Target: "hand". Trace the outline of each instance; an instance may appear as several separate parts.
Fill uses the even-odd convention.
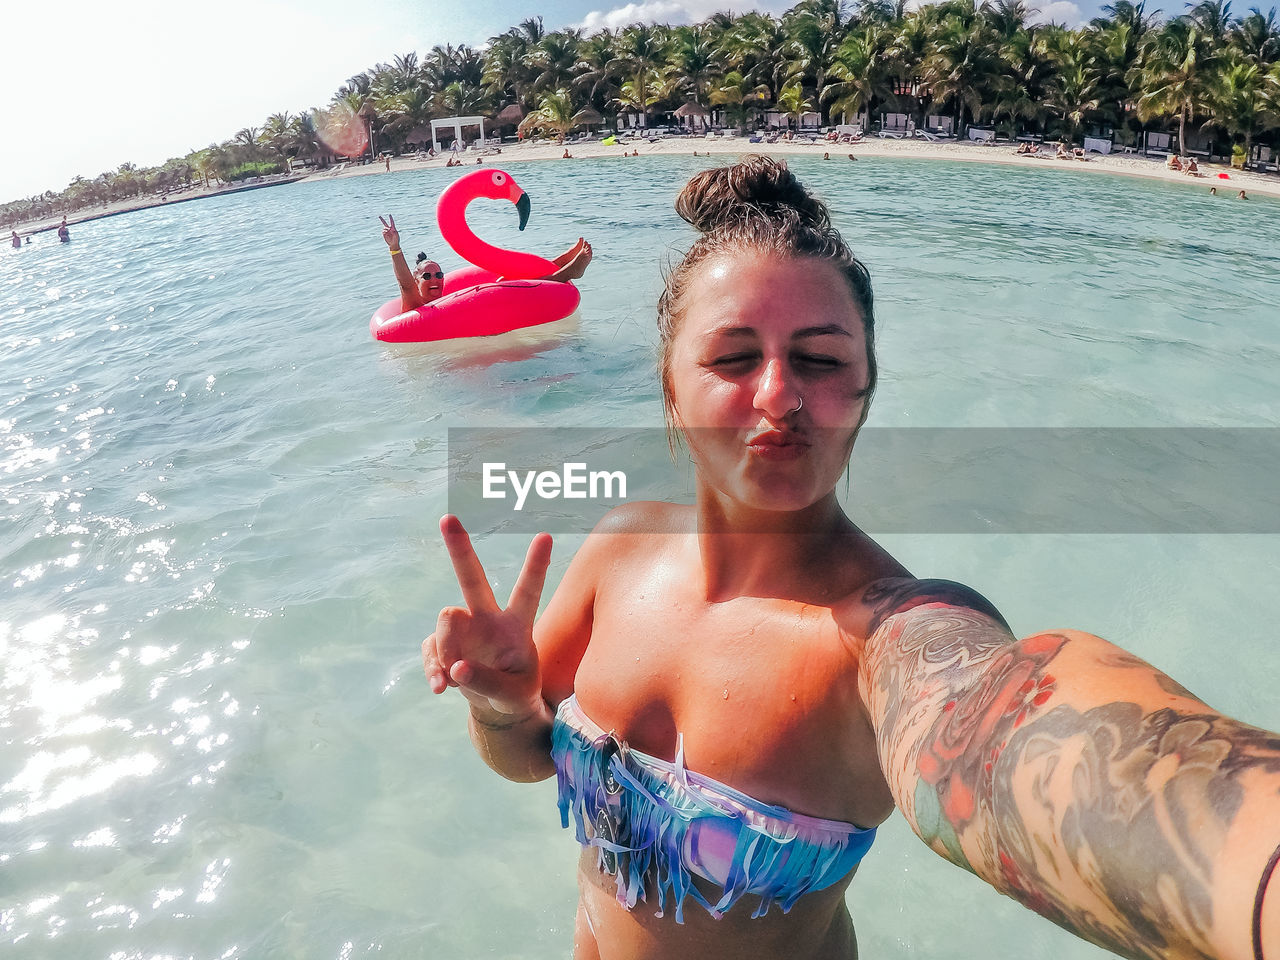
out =
[[[499,608],[466,530],[455,516],[443,517],[440,529],[467,606],[445,608],[439,615],[436,631],[422,643],[423,668],[433,692],[439,694],[454,685],[480,712],[501,715],[526,714],[536,709],[541,695],[540,668],[532,631],[551,555],[551,536],[541,533],[533,539],[506,608]]]
[[[379,215],[379,219],[383,226],[382,235],[390,250],[402,250],[399,234],[395,224],[393,216],[388,215],[386,219]]]

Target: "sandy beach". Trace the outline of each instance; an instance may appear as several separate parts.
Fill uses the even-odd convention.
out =
[[[833,163],[849,163],[848,157],[905,157],[1024,166],[1049,172],[1063,169],[1161,180],[1204,191],[1217,186],[1218,195],[1233,199],[1241,188],[1250,196],[1280,197],[1280,175],[1232,170],[1225,164],[1202,163],[1199,177],[1166,169],[1163,160],[1134,154],[1090,155],[1088,161],[1056,159],[1046,151],[1038,157],[1015,154],[1015,145],[897,139],[869,137],[854,145],[804,142],[750,143],[746,137],[731,136],[714,138],[668,137],[652,142],[636,138],[609,147],[597,140],[567,144],[573,161],[603,157],[620,157],[638,150],[637,162],[653,155],[729,155],[758,152],[777,156],[795,155],[820,157],[828,152]],[[312,181],[327,178],[392,174],[415,169],[445,167],[450,153],[426,161],[407,156],[392,158],[389,172],[382,161],[326,169],[304,176],[295,175],[248,186],[199,187],[169,194],[167,200],[135,198],[77,212],[67,220],[70,225],[127,212],[286,183]],[[459,155],[465,165],[475,165],[477,159],[494,166],[526,161],[561,159],[567,145],[548,143],[523,143],[502,146],[500,153],[477,154],[471,151]],[[57,228],[60,216],[22,225],[17,232],[24,236]]]
[[[1054,159],[1047,150],[1039,157],[1015,154],[1015,145],[897,139],[869,137],[856,144],[806,143],[749,143],[746,137],[711,138],[670,137],[651,142],[637,139],[609,147],[597,141],[566,144],[505,144],[499,154],[481,155],[469,152],[459,155],[465,165],[474,165],[478,157],[486,164],[501,165],[530,160],[560,159],[567,145],[573,160],[612,156],[639,151],[639,159],[655,155],[707,155],[762,153],[778,156],[801,155],[820,157],[829,152],[832,162],[849,163],[848,153],[858,157],[906,157],[1014,165],[1049,171],[1064,169],[1162,180],[1205,192],[1216,186],[1219,195],[1234,199],[1241,188],[1249,195],[1280,197],[1280,176],[1233,170],[1226,164],[1201,163],[1201,177],[1167,170],[1163,160],[1134,154],[1090,155],[1088,161]],[[319,171],[306,179],[387,174],[384,163],[348,166],[339,172]],[[426,161],[408,157],[392,158],[391,171],[445,166],[449,153]],[[1230,179],[1218,178],[1224,172]]]

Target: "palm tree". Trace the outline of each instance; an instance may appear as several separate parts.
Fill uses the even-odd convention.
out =
[[[790,79],[812,88],[818,101],[822,102],[827,80],[827,73],[850,26],[847,8],[844,0],[802,0],[782,18],[789,37],[784,53]]]
[[[630,101],[624,106],[641,111],[642,127],[647,127],[648,108],[661,98],[651,95],[653,85],[663,83],[660,68],[664,65],[667,42],[664,29],[653,25],[637,23],[624,28],[616,38],[617,63],[622,67],[629,78],[629,85],[624,83],[618,101]]]
[[[995,96],[992,111],[993,121],[998,122],[1002,117],[1008,119],[1011,133],[1015,134],[1024,122],[1029,122],[1042,129],[1049,112],[1046,103],[1051,85],[1058,71],[1058,59],[1054,52],[1059,31],[1055,28],[1030,26],[1022,28],[1001,44],[1000,55],[1004,71],[994,84]]]
[[[737,20],[734,27],[722,36],[720,47],[727,68],[738,70],[753,84],[765,84],[771,97],[776,95],[786,83],[789,66],[781,54],[790,38],[788,33],[778,21],[765,13],[748,13]]]
[[[566,88],[544,94],[541,98],[537,109],[526,115],[519,126],[519,132],[524,136],[531,136],[541,133],[561,137],[568,133],[574,125],[575,109],[570,93]]]
[[[1059,114],[1068,125],[1067,142],[1074,143],[1076,133],[1088,114],[1098,109],[1100,104],[1101,78],[1086,41],[1082,35],[1074,35],[1065,49],[1050,91],[1050,99],[1045,105]]]
[[[572,83],[578,58],[578,50],[581,39],[580,31],[566,30],[545,35],[532,51],[531,65],[539,71],[532,85],[535,91],[556,91],[568,88]]]
[[[491,110],[492,104],[485,90],[478,85],[466,85],[458,80],[441,90],[437,98],[440,107],[449,116],[469,116],[487,113]]]
[[[680,92],[705,105],[711,87],[716,79],[725,73],[722,58],[713,41],[709,30],[703,27],[693,27],[681,26],[672,31],[672,44],[669,54],[669,64],[679,79]]]
[[[777,106],[779,110],[788,116],[794,118],[796,129],[800,128],[802,115],[814,109],[814,102],[804,96],[804,92],[802,87],[798,82],[783,88],[777,99]]]
[[[892,35],[889,29],[877,20],[849,33],[839,47],[828,75],[829,82],[823,93],[828,102],[831,118],[858,114],[865,107],[869,111],[873,101],[889,96],[894,62],[891,51]]]
[[[297,118],[287,111],[281,111],[270,115],[264,123],[261,135],[262,140],[268,148],[282,158],[289,156],[289,150],[293,145],[293,141]]]
[[[655,68],[643,73],[635,79],[627,80],[620,85],[614,104],[622,110],[637,113],[642,117],[642,127],[646,125],[648,109],[663,100],[667,94],[667,83],[661,71]]]
[[[584,94],[586,100],[600,109],[616,101],[622,79],[618,71],[619,62],[614,49],[614,35],[608,31],[604,30],[585,39],[578,46],[578,61],[575,67],[576,74],[573,84],[575,89]]]
[[[1137,104],[1139,117],[1144,121],[1156,115],[1177,116],[1179,121],[1179,149],[1185,149],[1186,124],[1204,104],[1211,81],[1212,52],[1197,26],[1189,21],[1179,19],[1171,22],[1161,31],[1151,34],[1146,49],[1146,58],[1137,76],[1141,91]]]
[[[1199,30],[1200,34],[1208,43],[1212,51],[1216,51],[1225,45],[1228,32],[1233,28],[1234,21],[1230,14],[1231,0],[1202,0],[1189,10],[1186,16]]]
[[[1231,34],[1231,44],[1247,58],[1265,68],[1280,60],[1280,27],[1276,20],[1276,12],[1274,8],[1265,16],[1254,6],[1249,15],[1238,21]]]
[[[980,119],[993,98],[989,97],[994,78],[1000,74],[998,45],[990,31],[976,13],[972,0],[949,0],[936,6],[950,10],[940,24],[921,66],[921,75],[925,88],[936,101],[954,100],[956,107],[956,131],[962,134],[965,127],[965,110],[975,120]]]
[[[1268,100],[1268,79],[1258,64],[1238,59],[1227,68],[1209,93],[1209,102],[1213,109],[1213,120],[1208,122],[1220,124],[1233,136],[1243,137],[1246,163],[1251,154],[1253,139],[1266,125],[1278,121]]]
[[[724,106],[727,119],[741,132],[745,132],[746,122],[751,111],[758,108],[769,95],[768,87],[763,84],[754,84],[740,72],[733,70],[725,74],[716,84],[709,94],[710,105]]]
[[[1128,0],[1115,0],[1115,2],[1102,5],[1100,9],[1105,16],[1092,19],[1090,26],[1096,29],[1104,31],[1116,26],[1127,25],[1133,35],[1135,42],[1140,42],[1148,32],[1156,27],[1158,21],[1159,9],[1147,14],[1145,0],[1140,0],[1136,4]]]

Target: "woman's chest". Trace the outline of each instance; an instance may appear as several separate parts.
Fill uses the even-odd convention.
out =
[[[616,600],[606,595],[597,599],[592,636],[574,682],[579,703],[594,721],[641,751],[670,760],[680,737],[687,767],[770,803],[813,815],[865,824],[876,821],[884,800],[873,737],[857,694],[857,663],[846,646],[828,608],[763,598],[741,598],[722,603],[707,603],[668,583],[666,590],[632,589]]]

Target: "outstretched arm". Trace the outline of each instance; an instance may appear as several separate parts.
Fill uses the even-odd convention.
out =
[[[991,605],[970,589],[943,581],[891,580],[872,585],[865,599],[875,608],[861,662],[860,687],[877,735],[881,763],[896,802],[917,834],[935,851],[1073,933],[1127,957],[1280,959],[1280,871],[1266,872],[1280,839],[1280,736],[1225,717],[1155,668],[1096,636],[1067,630],[1016,639]]]
[[[424,305],[424,301],[402,251],[400,238],[392,216],[388,214],[387,218],[379,217],[383,227],[382,235],[390,250],[394,273],[401,292],[402,310],[406,312]]]

